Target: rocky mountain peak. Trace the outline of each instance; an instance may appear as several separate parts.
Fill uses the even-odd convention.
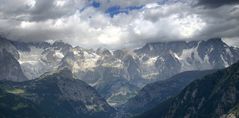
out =
[[[65,78],[72,79],[73,79],[73,75],[71,70],[66,68],[65,68],[61,70],[60,71],[58,74],[63,77]]]
[[[67,47],[73,47],[69,44],[65,43],[61,41],[57,41],[53,43],[52,46],[55,47],[60,47],[58,48]]]
[[[98,48],[96,51],[97,54],[101,55],[108,56],[112,55],[110,51],[111,50],[109,50],[105,48]]]

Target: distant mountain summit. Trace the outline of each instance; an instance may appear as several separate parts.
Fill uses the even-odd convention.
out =
[[[147,61],[151,61],[152,57],[156,58],[154,62],[155,66],[161,75],[162,78],[168,77],[173,74],[180,72],[194,70],[216,69],[221,68],[227,67],[231,65],[237,61],[239,56],[239,49],[237,48],[231,47],[226,44],[219,38],[214,38],[216,39],[212,39],[204,41],[195,41],[187,42],[183,41],[169,42],[150,43],[145,45],[143,48],[136,50],[136,53],[147,62]]]

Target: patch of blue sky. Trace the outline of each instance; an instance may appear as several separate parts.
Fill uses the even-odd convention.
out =
[[[142,6],[131,6],[123,8],[119,6],[113,6],[108,8],[105,12],[106,13],[110,15],[112,17],[115,15],[122,13],[126,13],[127,15],[130,11],[134,10],[138,10],[142,8],[143,8],[143,4]]]
[[[94,8],[98,8],[102,5],[100,3],[93,0],[91,3],[91,7],[92,5]]]
[[[89,4],[80,9],[80,12],[84,11],[86,8],[91,7],[98,8],[102,5],[100,3],[94,0],[90,0]]]

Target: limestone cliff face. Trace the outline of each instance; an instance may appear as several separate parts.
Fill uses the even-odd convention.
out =
[[[21,68],[21,66],[18,61],[19,57],[17,50],[14,45],[12,45],[10,41],[1,37],[0,38],[0,80],[20,81],[23,81],[28,80],[24,74]]]

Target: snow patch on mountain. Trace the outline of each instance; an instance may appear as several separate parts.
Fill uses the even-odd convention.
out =
[[[63,53],[62,53],[58,50],[54,52],[56,53],[52,56],[58,57],[56,58],[62,59],[64,57]]]
[[[42,63],[41,56],[44,50],[39,48],[34,47],[30,47],[31,51],[27,52],[29,51],[18,51],[18,52],[20,56],[19,60],[18,60],[21,65],[21,67],[24,73],[27,77],[27,78],[32,79],[36,78],[40,76],[44,73],[48,71],[49,71],[49,69],[44,63],[43,61]]]
[[[176,53],[173,53],[176,59],[181,60],[182,60],[181,56],[180,58]]]
[[[146,62],[146,64],[151,65],[151,66],[154,65],[158,58],[159,57],[153,57],[149,58]]]
[[[225,66],[225,67],[229,67],[229,65],[227,61],[226,62],[224,58],[221,54],[220,56],[221,58]]]
[[[31,51],[27,52],[29,51],[23,51],[25,52],[21,51],[18,51],[18,52],[20,56],[19,60],[17,60],[21,63],[20,64],[28,63],[32,65],[36,65],[39,61],[40,63],[41,57],[41,56],[44,50],[39,48],[34,47],[30,47]]]

